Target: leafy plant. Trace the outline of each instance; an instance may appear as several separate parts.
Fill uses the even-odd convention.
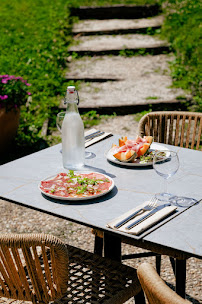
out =
[[[87,128],[97,125],[101,122],[102,119],[106,119],[110,117],[111,117],[111,118],[116,116],[116,113],[113,113],[113,114],[109,116],[110,115],[101,115],[96,112],[98,111],[93,110],[88,112],[87,112],[81,115],[82,119],[84,123],[84,127]]]
[[[7,111],[8,111],[14,108],[17,108],[26,103],[29,95],[31,95],[31,94],[28,90],[29,83],[21,77],[17,77],[12,75],[0,75],[0,105],[1,107],[5,107]]]
[[[65,86],[63,72],[66,67],[66,54],[67,48],[71,40],[71,21],[65,0],[60,0],[56,1],[50,0],[38,0],[34,1],[28,0],[14,0],[10,2],[2,0],[0,11],[1,24],[0,31],[1,40],[0,51],[0,60],[1,74],[7,74],[20,75],[25,79],[32,84],[32,98],[30,103],[21,107],[21,113],[20,124],[17,139],[17,143],[22,147],[29,147],[35,149],[40,148],[42,140],[41,131],[45,120],[51,115],[52,107],[59,107],[61,96],[65,91]]]
[[[202,102],[200,86],[201,80],[201,63],[202,59],[201,56],[202,52],[200,43],[199,42],[201,38],[201,7],[200,1],[196,0],[188,1],[190,0],[167,0],[169,1],[162,0],[166,17],[162,32],[163,37],[169,40],[172,45],[176,58],[170,65],[174,82],[174,85],[190,91],[193,97],[193,102],[195,103],[194,110],[198,111],[202,111]]]
[[[134,116],[135,121],[139,122],[142,117],[148,113],[149,113],[153,110],[151,109],[147,110],[149,111],[143,111],[135,114],[135,118]]]

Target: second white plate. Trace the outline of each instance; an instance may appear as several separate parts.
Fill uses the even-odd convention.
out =
[[[114,153],[112,149],[110,149],[106,154],[106,158],[110,161],[117,164],[125,166],[133,167],[138,166],[150,166],[154,163],[153,162],[149,162],[145,163],[140,161],[140,159],[137,159],[133,162],[122,162],[116,159],[113,155]],[[168,151],[168,149],[164,146],[162,144],[156,143],[152,143],[150,147],[149,151],[157,150],[161,150]],[[166,155],[167,157],[170,155]]]

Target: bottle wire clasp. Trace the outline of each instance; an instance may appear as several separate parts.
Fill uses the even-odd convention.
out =
[[[79,100],[80,102],[79,97],[79,95],[77,90],[74,90],[75,93],[76,91],[77,96],[76,100],[77,100],[76,104],[79,105]],[[64,105],[68,103],[66,99],[66,95],[65,93],[64,100]]]

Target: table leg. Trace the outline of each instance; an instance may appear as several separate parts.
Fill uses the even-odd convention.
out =
[[[117,261],[121,261],[121,239],[118,237],[110,235],[111,234],[104,233],[104,256],[112,259]]]
[[[175,267],[176,285],[176,293],[180,295],[183,298],[185,298],[186,279],[186,260],[180,260],[176,259],[175,263]]]
[[[121,261],[121,239],[115,236],[109,235],[111,234],[104,233],[104,256],[112,259],[117,261]],[[135,303],[138,304],[145,304],[145,300],[143,291],[142,290],[139,294],[134,297],[135,299]]]
[[[103,238],[99,237],[100,236],[95,235],[94,248],[94,253],[98,254],[98,255],[102,256],[103,248]]]

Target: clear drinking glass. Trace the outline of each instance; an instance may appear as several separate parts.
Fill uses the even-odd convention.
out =
[[[153,159],[153,167],[157,174],[164,178],[164,191],[165,192],[156,194],[156,198],[159,200],[163,201],[172,199],[175,195],[167,192],[167,180],[171,177],[178,171],[179,167],[179,160],[177,152],[166,150],[164,151],[157,151],[154,156]]]
[[[60,112],[57,114],[56,121],[56,125],[59,131],[62,132],[62,123],[64,119],[66,112]]]

